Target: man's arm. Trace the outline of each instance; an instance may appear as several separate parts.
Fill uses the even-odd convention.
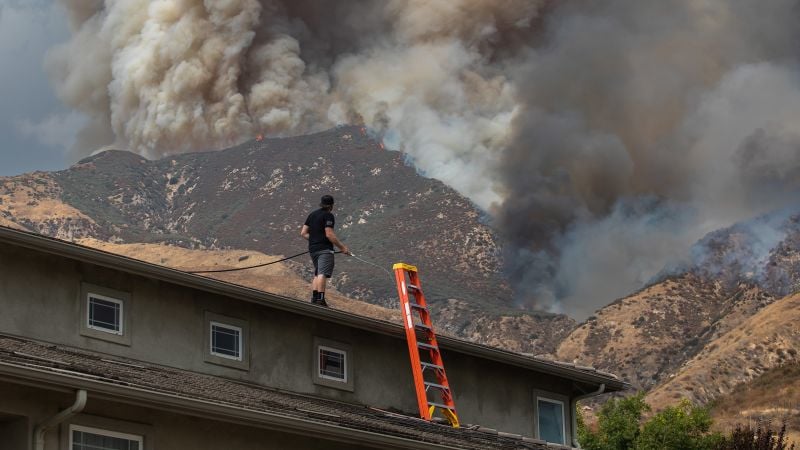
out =
[[[308,225],[303,225],[301,230],[300,232],[300,236],[307,240],[308,240],[310,236],[309,229]]]
[[[331,227],[326,227],[325,230],[326,238],[333,244],[338,247],[341,252],[345,254],[350,254],[349,248],[340,241],[339,240]]]

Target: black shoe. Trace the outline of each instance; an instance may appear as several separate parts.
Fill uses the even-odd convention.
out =
[[[318,306],[327,307],[329,307],[324,299],[314,299],[313,298],[312,303]]]

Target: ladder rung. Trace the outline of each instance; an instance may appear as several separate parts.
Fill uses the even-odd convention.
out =
[[[427,308],[419,304],[411,302],[409,302],[409,306],[414,309],[425,310],[427,310]]]
[[[425,381],[424,384],[427,387],[431,387],[442,390],[448,390],[449,392],[449,388],[446,386],[439,384],[431,382]]]
[[[443,370],[443,367],[439,365],[431,363],[423,362],[421,362],[422,370],[429,368],[436,370]]]
[[[433,402],[427,401],[428,405],[450,410],[455,411],[455,408],[447,405]]]
[[[411,284],[407,284],[406,286],[409,291],[413,291],[411,290],[417,291],[421,291],[421,290],[418,286]]]
[[[438,351],[438,347],[433,345],[428,344],[419,342],[417,342],[418,347],[431,350],[435,350]]]
[[[415,328],[421,331],[432,331],[432,329],[430,326],[423,324],[415,324]]]

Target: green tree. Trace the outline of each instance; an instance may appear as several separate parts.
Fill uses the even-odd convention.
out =
[[[592,430],[587,427],[581,416],[578,425],[578,438],[582,447],[591,450],[617,450],[632,449],[640,431],[639,424],[643,413],[651,409],[644,401],[644,393],[641,392],[633,396],[619,399],[611,399],[603,405],[598,415],[597,430]]]
[[[599,413],[596,430],[590,429],[580,416],[578,423],[578,437],[582,447],[589,450],[710,450],[715,448],[724,440],[720,434],[710,432],[712,420],[707,409],[693,406],[685,400],[676,406],[666,408],[642,424],[642,414],[651,410],[644,400],[644,392],[630,397],[610,400],[604,404]]]
[[[703,450],[716,448],[724,438],[718,433],[711,433],[710,429],[713,421],[707,408],[693,406],[688,400],[683,400],[676,406],[668,407],[657,414],[644,424],[634,446],[635,450]]]

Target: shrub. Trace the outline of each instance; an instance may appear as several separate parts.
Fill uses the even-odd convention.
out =
[[[578,423],[578,435],[581,447],[591,450],[616,450],[633,448],[634,443],[639,434],[639,423],[643,413],[651,408],[644,402],[644,393],[641,392],[633,396],[620,399],[611,399],[604,404],[598,415],[597,431],[590,430],[580,416]]]
[[[634,448],[638,450],[699,450],[716,448],[724,439],[720,433],[711,433],[710,429],[713,422],[707,408],[693,406],[689,401],[684,399],[677,406],[669,407],[658,413],[643,425],[641,432],[636,440]]]
[[[651,408],[644,402],[644,392],[627,398],[610,400],[604,404],[598,415],[597,430],[590,430],[580,416],[578,422],[578,435],[581,446],[589,450],[710,450],[717,448],[725,439],[719,434],[710,432],[712,421],[708,409],[692,406],[687,400],[683,400],[679,405],[666,408],[642,424],[642,414]]]
[[[771,428],[771,423],[758,421],[755,431],[750,425],[744,426],[740,424],[736,428],[727,439],[716,448],[719,450],[795,450],[795,444],[786,443],[786,421],[783,422],[781,428],[777,432]]]

